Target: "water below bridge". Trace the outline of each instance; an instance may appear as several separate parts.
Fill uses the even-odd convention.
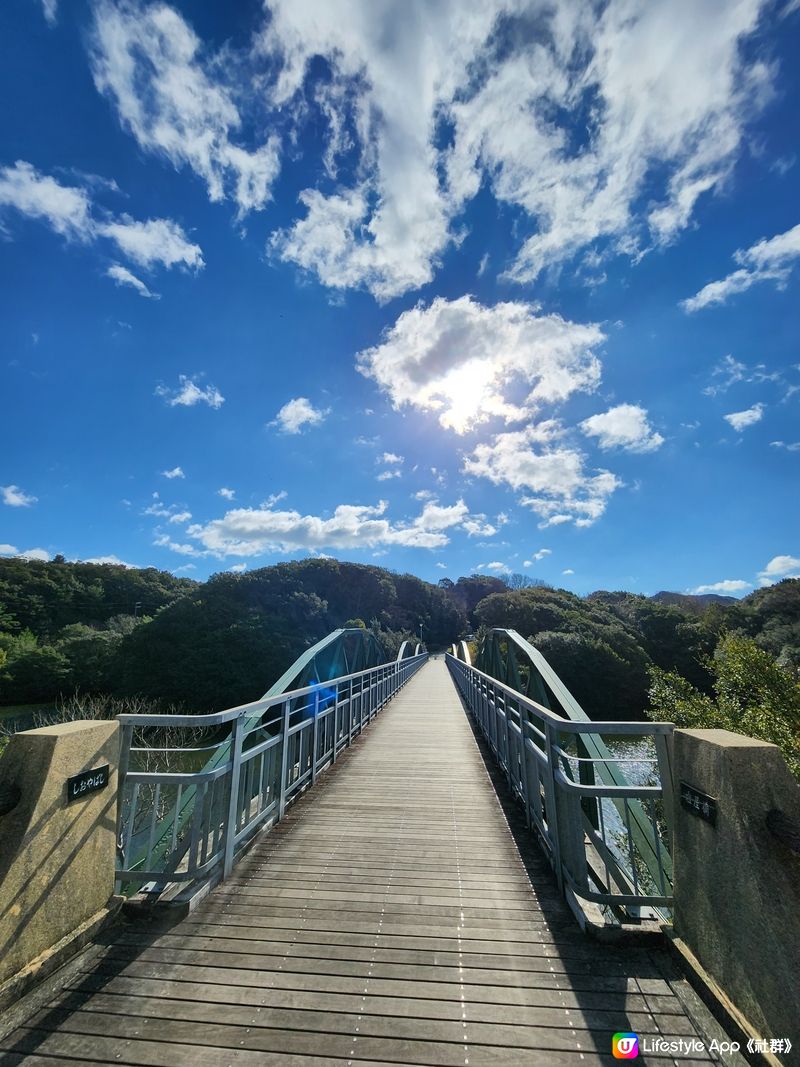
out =
[[[507,1067],[612,1064],[611,1037],[617,1031],[636,1031],[643,1040],[699,1036],[660,952],[603,945],[583,936],[558,893],[548,864],[533,847],[520,851],[445,663],[439,658],[426,664],[333,767],[239,863],[232,876],[181,922],[156,927],[127,919],[65,980],[52,1000],[0,1045],[2,1064],[101,1063],[198,1067],[404,1064]],[[675,1063],[671,1056],[644,1055],[640,1063]]]

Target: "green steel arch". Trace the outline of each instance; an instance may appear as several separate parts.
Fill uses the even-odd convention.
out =
[[[387,663],[386,651],[372,632],[359,627],[337,629],[300,655],[260,699],[264,700],[284,693],[318,684]],[[192,786],[182,791],[173,814],[163,820],[164,831],[154,845],[153,855],[158,857],[160,851],[168,851],[171,838],[184,837],[195,805],[196,786]],[[274,708],[265,712],[254,707],[243,719],[244,746],[248,748],[275,731],[279,725]],[[212,771],[226,764],[231,759],[231,742],[230,737],[217,746],[201,770]],[[126,863],[131,870],[143,862],[148,850],[148,842],[133,837],[133,854]],[[330,694],[324,693],[323,701],[331,699]],[[302,718],[309,712],[300,712]]]
[[[372,631],[357,627],[337,629],[300,655],[287,671],[267,690],[262,699],[355,673],[388,662],[385,650]]]

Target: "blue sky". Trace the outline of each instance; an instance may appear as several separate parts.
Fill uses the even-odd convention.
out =
[[[798,307],[800,140],[799,2],[578,2],[355,0],[156,4],[135,0],[7,0],[0,9],[0,277],[2,400],[0,479],[0,553],[40,558],[116,559],[196,577],[320,554],[407,570],[432,580],[475,572],[520,572],[584,593],[600,588],[743,592],[800,571],[797,476],[800,465]]]

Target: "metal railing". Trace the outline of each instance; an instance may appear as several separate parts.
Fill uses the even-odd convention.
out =
[[[287,804],[318,777],[427,660],[427,653],[212,714],[200,715],[119,715],[122,732],[119,781],[118,883],[136,889],[145,884],[190,883],[229,875],[238,853],[259,827],[283,817]],[[212,742],[198,747],[179,747],[171,742],[181,731],[212,733]],[[208,768],[207,753],[227,747],[227,759]],[[201,769],[175,769],[176,764],[191,762],[201,752],[204,765]],[[151,730],[167,744],[142,744]],[[128,857],[137,857],[131,866],[125,865]]]
[[[669,826],[672,809],[672,782],[669,739],[675,727],[670,723],[617,721],[587,722],[565,720],[532,699],[448,654],[445,659],[457,686],[508,781],[508,785],[524,807],[527,825],[536,831],[553,866],[561,889],[583,921],[586,912],[569,895],[602,907],[625,923],[665,916],[672,904],[669,855]],[[589,735],[652,739],[653,756],[587,758],[579,754],[578,739]],[[619,773],[622,764],[646,764],[646,783],[622,785],[607,781],[610,762]],[[633,806],[638,806],[637,820],[632,819]]]

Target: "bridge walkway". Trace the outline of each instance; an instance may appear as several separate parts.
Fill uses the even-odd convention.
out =
[[[542,858],[523,862],[444,661],[434,659],[421,670],[344,755],[235,868],[234,874],[187,917],[168,929],[127,922],[48,1004],[4,1042],[2,1064],[102,1063],[175,1067],[346,1065],[416,1064],[461,1067],[573,1067],[612,1064],[611,1035],[633,1030],[643,1037],[695,1037],[696,1032],[655,957],[643,949],[624,950],[592,941],[579,932]],[[647,1055],[639,1062],[663,1064],[676,1060]]]

